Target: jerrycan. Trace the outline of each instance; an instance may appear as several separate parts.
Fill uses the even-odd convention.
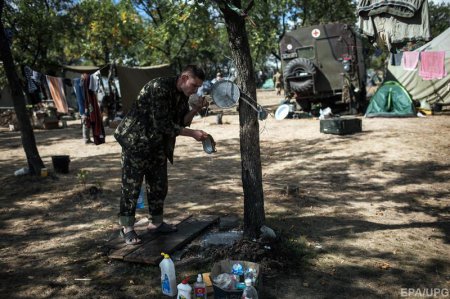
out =
[[[165,258],[160,262],[159,266],[161,271],[161,285],[162,293],[165,295],[170,296],[172,297],[176,295],[176,278],[175,267],[173,262],[168,254],[162,253],[160,254]]]

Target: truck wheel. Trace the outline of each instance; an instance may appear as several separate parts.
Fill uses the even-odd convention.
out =
[[[305,80],[297,80],[302,78],[296,78],[292,76],[298,73],[306,73],[310,75],[315,75],[316,71],[314,64],[309,59],[303,58],[296,58],[288,63],[283,73],[283,78],[284,76],[285,83],[289,90],[300,92],[306,91],[310,89],[313,85],[313,79],[309,78]],[[291,78],[291,80],[287,80]]]

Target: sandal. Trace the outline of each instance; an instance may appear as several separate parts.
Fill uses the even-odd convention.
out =
[[[149,232],[156,233],[169,233],[176,232],[177,230],[176,226],[165,223],[167,222],[162,222],[159,226],[153,229],[148,229]]]
[[[120,235],[123,239],[124,238],[126,244],[129,245],[137,245],[142,243],[142,241],[134,230],[130,231],[127,233],[126,234],[123,227],[120,231]]]

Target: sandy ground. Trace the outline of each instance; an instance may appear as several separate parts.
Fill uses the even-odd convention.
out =
[[[293,240],[313,253],[305,266],[289,272],[265,273],[263,298],[387,298],[429,294],[450,297],[450,113],[424,118],[390,119],[363,119],[363,132],[355,135],[339,136],[320,133],[318,119],[286,119],[278,122],[271,116],[260,124],[261,154],[267,224],[276,230],[289,233]],[[0,293],[4,298],[159,298],[159,268],[108,260],[104,250],[107,241],[118,235],[117,215],[120,192],[120,149],[112,136],[113,129],[107,129],[106,145],[83,145],[79,121],[69,121],[69,127],[64,129],[35,131],[39,152],[50,172],[47,178],[14,177],[14,171],[26,165],[19,133],[0,128],[0,179],[2,191],[0,195]],[[239,119],[232,108],[225,112],[222,125],[216,125],[214,115],[195,120],[192,127],[208,131],[217,141],[217,153],[208,155],[202,151],[201,144],[186,138],[178,138],[174,165],[169,167],[170,188],[166,206],[167,216],[175,216],[181,213],[231,215],[243,218],[243,204],[239,144]],[[51,159],[52,155],[70,155],[70,174],[54,174]],[[272,90],[258,93],[259,102],[273,112],[280,100]],[[95,186],[103,190],[101,194],[89,195],[76,176],[82,171],[88,171],[87,188]],[[183,274],[195,274],[195,270],[187,268]],[[139,210],[138,217],[145,217],[145,213]],[[286,194],[286,186],[295,191]]]

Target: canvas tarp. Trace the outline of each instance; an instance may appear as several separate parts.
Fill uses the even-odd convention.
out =
[[[386,45],[390,51],[391,44],[396,44],[411,41],[423,40],[427,41],[431,38],[429,22],[428,0],[359,0],[357,5],[358,25],[362,33],[377,40],[379,46]]]
[[[411,99],[407,92],[399,83],[392,81],[387,81],[379,88],[372,98],[366,110],[365,117],[406,117],[415,116],[415,112],[413,104]]]
[[[445,51],[445,68],[447,72],[447,76],[441,79],[431,80],[423,80],[419,75],[419,63],[414,71],[410,71],[404,70],[402,66],[388,65],[387,80],[394,80],[399,82],[408,92],[414,101],[420,102],[425,101],[432,105],[436,103],[450,104],[450,27],[448,29],[432,40],[423,46],[414,51]]]
[[[95,66],[76,66],[64,65],[63,68],[65,70],[77,73],[86,73],[91,74],[102,68]]]
[[[136,99],[143,86],[148,82],[153,79],[159,77],[169,76],[176,75],[172,68],[168,63],[163,65],[159,65],[147,67],[133,67],[117,66],[117,73],[119,80],[120,87],[122,99],[122,108],[124,113],[127,113],[130,108],[132,104]]]

